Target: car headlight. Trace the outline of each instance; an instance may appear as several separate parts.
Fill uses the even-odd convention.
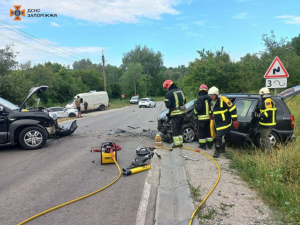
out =
[[[50,117],[54,120],[57,120],[57,115],[55,113],[51,112],[48,113]]]

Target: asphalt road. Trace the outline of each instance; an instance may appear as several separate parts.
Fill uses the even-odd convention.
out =
[[[138,108],[137,104],[125,108],[92,113],[77,121],[78,128],[72,136],[51,140],[47,144],[43,149],[30,151],[24,150],[19,147],[0,147],[0,225],[18,224],[28,218],[48,209],[93,192],[107,185],[116,179],[119,173],[116,165],[100,165],[100,153],[90,152],[92,148],[99,148],[102,141],[113,141],[119,144],[123,148],[118,153],[118,162],[121,168],[129,166],[136,156],[136,149],[141,147],[154,145],[154,138],[149,137],[150,132],[143,132],[143,129],[156,130],[157,122],[157,116],[162,110],[162,102],[157,102],[156,108]],[[158,167],[151,163],[152,169],[148,172],[142,172],[126,177],[122,176],[115,184],[99,193],[79,201],[55,210],[25,223],[33,225],[48,224],[60,224],[69,225],[80,224],[117,225],[154,224],[155,210],[155,203],[159,179]],[[128,132],[108,135],[109,132],[118,128],[123,129]],[[149,194],[145,193],[145,183],[148,184]],[[130,128],[126,126],[141,127],[136,129]]]

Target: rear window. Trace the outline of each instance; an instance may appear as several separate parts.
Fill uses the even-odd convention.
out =
[[[142,98],[141,101],[147,101],[149,99],[145,98]]]
[[[140,97],[133,97],[130,99],[135,100],[139,98]]]

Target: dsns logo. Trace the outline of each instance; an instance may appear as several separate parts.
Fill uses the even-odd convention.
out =
[[[11,10],[10,8],[10,17],[13,16],[15,16],[14,20],[21,20],[21,16],[20,18],[21,15],[25,17],[25,9],[21,11],[20,12],[21,5],[14,5],[15,10]]]

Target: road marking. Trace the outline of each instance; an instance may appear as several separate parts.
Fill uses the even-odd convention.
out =
[[[148,201],[149,199],[151,186],[146,179],[143,192],[139,207],[138,211],[135,225],[143,225],[145,224],[146,214],[148,203]]]

